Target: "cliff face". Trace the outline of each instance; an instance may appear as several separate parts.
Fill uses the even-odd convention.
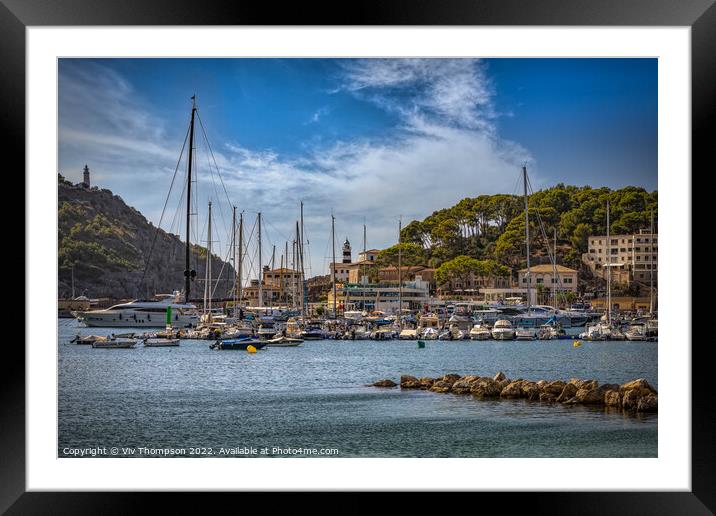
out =
[[[129,298],[149,296],[156,293],[170,293],[175,290],[184,290],[185,244],[177,237],[153,226],[140,212],[126,204],[120,197],[105,189],[87,189],[72,185],[60,176],[58,190],[58,295],[65,298],[71,295],[72,268],[74,272],[75,294],[91,297]],[[232,285],[233,267],[212,254],[212,269],[214,278],[224,268],[214,298],[225,297]],[[197,279],[204,277],[207,249],[193,245],[191,263],[197,274]],[[193,281],[191,299],[202,298],[204,289],[203,281]],[[155,234],[156,239],[142,284],[142,277]]]

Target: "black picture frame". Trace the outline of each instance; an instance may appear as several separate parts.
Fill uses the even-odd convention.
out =
[[[695,171],[706,168],[712,146],[707,129],[709,120],[715,120],[716,89],[716,7],[713,0],[470,0],[417,1],[413,0],[381,0],[347,4],[322,2],[274,4],[242,1],[134,0],[0,0],[0,97],[3,101],[0,116],[5,158],[14,154],[17,171],[25,166],[25,29],[29,26],[64,25],[383,25],[425,25],[690,26],[692,38],[692,179]],[[524,500],[532,511],[571,514],[709,514],[716,510],[714,463],[714,424],[710,417],[708,346],[692,347],[692,492],[550,493],[507,494],[513,502]],[[0,510],[13,514],[55,513],[60,514],[121,514],[133,512],[145,506],[138,493],[71,493],[25,492],[25,350],[9,340],[4,347],[0,368],[2,387],[0,438]],[[158,494],[166,512],[179,505],[184,513],[196,508],[204,512],[211,506],[205,501],[189,500],[184,494]],[[214,494],[212,499],[224,503],[225,497]],[[677,344],[688,351],[688,340]],[[501,495],[484,494],[490,499]]]

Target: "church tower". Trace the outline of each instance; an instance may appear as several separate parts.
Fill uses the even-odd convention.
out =
[[[88,167],[86,163],[83,170],[83,183],[85,187],[86,188],[90,188],[90,172]]]
[[[351,246],[347,238],[346,239],[343,245],[343,258],[342,263],[347,264],[348,264],[352,263],[351,250]]]

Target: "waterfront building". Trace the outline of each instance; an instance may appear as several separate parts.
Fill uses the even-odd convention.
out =
[[[263,297],[263,301],[262,306],[278,304],[285,304],[292,301],[292,295],[296,292],[300,297],[300,271],[287,268],[270,269],[268,266],[264,266],[262,291]],[[246,300],[250,306],[258,306],[259,280],[253,279],[250,284],[242,289],[242,301]]]
[[[440,296],[476,296],[481,293],[486,289],[509,289],[515,286],[512,280],[512,273],[506,276],[486,275],[478,275],[470,274],[467,279],[450,281],[440,286]]]
[[[375,249],[370,249],[359,253],[358,258],[358,262],[362,262],[366,261],[371,262],[375,262],[381,250]]]
[[[635,311],[648,312],[650,309],[650,298],[647,296],[638,297],[622,296],[617,297],[611,296],[612,311]],[[597,297],[589,301],[593,309],[600,311],[606,310],[607,302],[605,297]]]
[[[341,311],[351,310],[380,311],[390,314],[396,313],[399,305],[399,289],[397,285],[385,284],[362,284],[346,283],[337,285],[336,294],[336,303]],[[414,281],[407,281],[403,283],[402,292],[402,308],[410,310],[420,310],[430,301],[429,290],[429,284],[418,275]],[[333,293],[331,289],[328,293],[327,306],[333,306]]]
[[[511,287],[506,288],[504,287],[486,287],[480,289],[480,295],[486,304],[519,304],[526,303],[528,292],[527,288]],[[530,289],[531,296],[530,305],[537,305],[537,293],[536,289]]]
[[[642,228],[637,234],[627,234],[611,235],[608,243],[605,235],[589,236],[588,241],[588,252],[582,255],[582,260],[592,271],[595,275],[604,278],[606,274],[605,264],[612,263],[612,281],[629,285],[633,282],[649,284],[653,276],[653,282],[657,285],[658,271],[658,234]]]
[[[535,292],[541,285],[546,292],[552,292],[553,288],[559,293],[562,293],[570,291],[576,294],[578,285],[578,271],[561,265],[542,264],[530,267],[529,282],[528,284],[527,268],[518,271],[518,287],[526,289],[529,285]],[[554,269],[556,269],[556,277],[554,274]]]
[[[369,273],[372,268],[376,267],[376,263],[374,261],[366,260],[361,260],[352,264],[353,265],[349,270],[348,283],[362,283],[364,284],[369,283]]]

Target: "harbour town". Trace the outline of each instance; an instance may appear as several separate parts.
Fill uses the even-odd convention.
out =
[[[294,456],[281,450],[328,450],[336,457],[651,457],[657,454],[658,394],[658,192],[651,181],[639,187],[615,180],[551,178],[516,145],[502,143],[498,153],[492,130],[486,133],[450,112],[439,112],[472,138],[467,155],[490,149],[482,181],[442,181],[440,173],[408,179],[418,163],[401,180],[391,166],[404,158],[344,172],[332,169],[335,160],[355,160],[370,147],[342,143],[311,158],[316,172],[301,169],[308,157],[279,160],[274,150],[251,151],[222,134],[234,122],[215,110],[217,99],[184,93],[170,131],[173,139],[152,158],[162,162],[153,179],[111,172],[119,157],[80,155],[61,163],[58,172],[58,312],[59,429],[58,456],[80,456],[74,451],[118,446],[123,457],[185,456],[188,444],[210,449],[271,450],[270,456]],[[413,145],[441,143],[440,158],[459,152],[458,136],[431,129],[424,141],[409,140],[426,119],[411,119],[398,133]],[[421,80],[441,81],[428,70],[433,63],[394,61]],[[340,185],[374,173],[382,179],[346,194]],[[317,111],[296,130],[311,131],[337,107]],[[479,61],[451,63],[471,71],[463,81],[475,82]],[[338,94],[364,104],[373,102],[350,90]],[[450,193],[438,201],[426,201],[437,186]],[[439,108],[416,104],[428,119]],[[361,59],[349,73],[363,73]],[[90,80],[84,72],[72,80]]]

